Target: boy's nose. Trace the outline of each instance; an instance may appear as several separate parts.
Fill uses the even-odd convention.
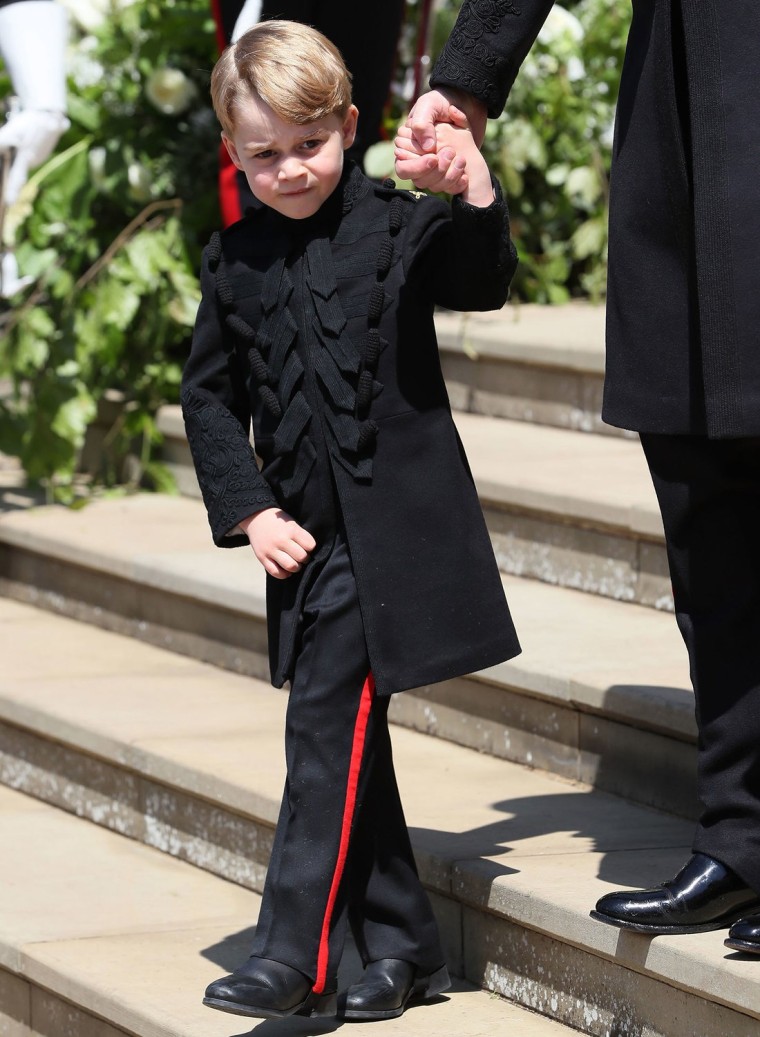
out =
[[[279,180],[291,180],[296,179],[305,172],[302,162],[296,156],[289,156],[282,161],[279,168]]]

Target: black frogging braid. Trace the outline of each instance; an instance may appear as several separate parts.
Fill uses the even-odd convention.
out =
[[[221,237],[218,231],[214,231],[210,239],[207,248],[207,254],[209,267],[212,272],[216,272],[221,256]]]
[[[375,375],[380,354],[385,344],[380,335],[378,326],[381,320],[385,298],[385,291],[383,284],[392,266],[394,250],[393,239],[401,229],[403,216],[403,202],[400,196],[395,196],[390,203],[388,218],[388,235],[380,245],[378,252],[375,282],[371,289],[367,313],[368,331],[362,358],[362,368],[358,379],[356,399],[356,411],[358,418],[366,414],[370,406],[375,386]],[[364,421],[360,426],[359,443],[361,449],[376,439],[378,427],[374,421]],[[395,188],[394,180],[388,179],[383,182],[384,188]]]
[[[379,427],[376,422],[370,419],[363,422],[359,425],[358,446],[360,451],[375,440],[379,431]]]
[[[271,387],[272,377],[266,362],[256,344],[256,333],[249,323],[232,311],[235,301],[232,288],[223,272],[218,269],[221,259],[221,240],[219,234],[215,231],[208,245],[209,267],[215,273],[216,293],[220,304],[225,311],[225,325],[232,333],[235,339],[245,347],[251,375],[263,404],[274,417],[279,419],[282,415],[282,408],[276,395]],[[231,353],[234,346],[227,350],[225,345],[226,352]]]

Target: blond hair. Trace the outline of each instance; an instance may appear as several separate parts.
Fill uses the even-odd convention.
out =
[[[211,96],[214,110],[225,133],[231,135],[234,131],[236,109],[251,95],[257,96],[285,121],[303,125],[337,114],[343,118],[351,104],[351,76],[337,47],[324,35],[312,27],[294,21],[273,19],[258,23],[224,51],[214,67],[211,77]]]

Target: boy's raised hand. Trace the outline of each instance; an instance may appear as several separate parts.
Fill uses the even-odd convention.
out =
[[[487,111],[484,103],[466,92],[448,87],[441,87],[422,94],[411,109],[404,126],[410,131],[414,149],[406,150],[396,163],[396,171],[399,178],[412,181],[420,189],[450,192],[445,180],[448,163],[440,163],[437,153],[435,127],[444,122],[471,129],[476,145],[482,144],[487,122]]]
[[[463,158],[459,158],[454,148],[442,146],[431,154],[423,154],[409,126],[403,125],[398,128],[394,143],[394,153],[397,176],[406,179],[412,179],[416,186],[424,187],[437,192],[443,192],[454,195],[464,191],[466,184],[465,170],[466,162]],[[430,163],[430,178],[407,176],[408,171],[415,168],[415,160]],[[437,126],[434,131],[437,140]]]
[[[290,515],[278,508],[267,508],[248,517],[240,522],[239,526],[247,536],[255,554],[269,575],[279,579],[286,579],[300,570],[316,546],[316,542],[311,534],[297,523]]]
[[[475,141],[469,128],[465,126],[456,126],[451,123],[441,122],[434,125],[438,179],[432,190],[453,194],[461,194],[465,202],[478,207],[485,207],[493,203],[494,197],[489,168]],[[399,127],[395,142],[396,172],[408,167],[411,157],[419,154],[419,146],[410,127],[406,125]]]

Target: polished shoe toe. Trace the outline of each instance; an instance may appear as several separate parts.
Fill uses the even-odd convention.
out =
[[[251,957],[233,973],[213,982],[206,988],[203,1003],[209,1007],[234,1014],[263,1018],[281,1018],[296,1014],[309,1016],[324,1015],[335,1015],[337,1004],[336,991],[320,994],[313,993],[311,979],[296,969],[283,963],[257,957]]]
[[[362,1021],[389,1019],[401,1016],[409,1003],[432,998],[450,988],[450,979],[445,965],[430,973],[421,973],[417,966],[405,960],[388,958],[371,962],[366,966],[362,979],[347,990],[341,1014],[344,1019]]]
[[[747,953],[760,954],[760,914],[754,914],[742,918],[733,924],[724,943],[729,948]]]
[[[719,861],[703,854],[694,854],[675,878],[655,888],[630,891],[617,891],[603,896],[597,903],[590,916],[611,925],[654,935],[699,933],[727,927],[760,905],[760,897],[733,872]]]

